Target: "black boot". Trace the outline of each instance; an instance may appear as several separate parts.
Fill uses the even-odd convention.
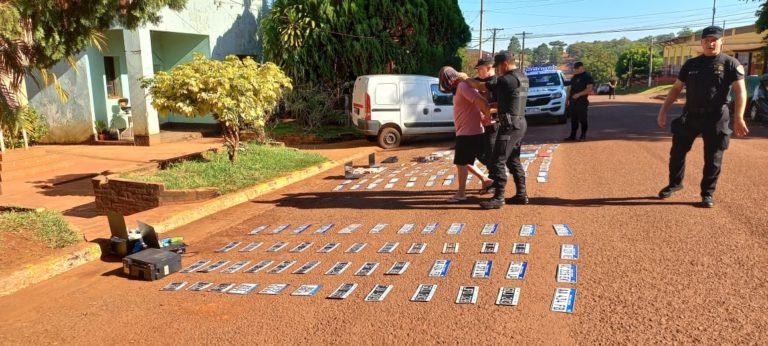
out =
[[[504,191],[497,188],[496,192],[492,198],[488,200],[480,202],[480,207],[483,209],[500,209],[505,203],[504,195]]]
[[[529,200],[527,195],[525,194],[518,194],[513,197],[506,200],[506,204],[510,204],[525,205],[529,204]]]

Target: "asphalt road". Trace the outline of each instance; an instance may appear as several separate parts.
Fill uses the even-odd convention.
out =
[[[668,131],[654,126],[659,102],[627,97],[610,102],[595,96],[590,111],[592,128],[587,142],[561,144],[554,152],[548,184],[529,179],[531,206],[508,206],[498,211],[481,211],[475,203],[485,196],[473,195],[468,204],[445,204],[456,185],[425,187],[426,177],[418,176],[415,188],[405,188],[406,174],[418,166],[423,171],[447,162],[409,166],[411,158],[448,148],[449,142],[416,141],[403,148],[383,153],[383,157],[395,155],[406,165],[397,187],[332,191],[342,180],[338,169],[211,216],[172,232],[185,237],[192,251],[182,259],[184,267],[200,259],[252,260],[297,261],[279,275],[266,273],[274,264],[255,274],[179,273],[157,282],[132,281],[120,276],[121,264],[116,261],[95,262],[0,299],[0,344],[215,344],[293,344],[298,343],[427,344],[768,344],[768,232],[768,189],[764,188],[768,169],[768,128],[752,125],[752,136],[734,140],[726,153],[714,209],[698,208],[703,146],[699,138],[689,156],[685,189],[666,201],[654,197],[666,183],[668,155],[671,141]],[[206,292],[162,292],[158,289],[172,281],[250,282],[262,284],[286,283],[291,286],[278,296],[254,293],[244,296]],[[534,123],[529,127],[528,143],[553,143],[568,135],[568,126]],[[551,312],[550,307],[556,286],[578,289],[573,314]],[[575,285],[555,282],[558,263],[578,264],[578,281]],[[496,306],[495,302],[499,287],[520,287],[518,306]],[[510,261],[528,261],[527,274],[522,282],[504,278]],[[476,305],[454,304],[460,286],[479,286]],[[265,243],[253,252],[213,252],[232,241]],[[431,302],[410,302],[418,284],[438,284]],[[376,283],[395,286],[383,302],[362,301]],[[470,277],[475,260],[494,260],[490,278],[474,279]],[[358,283],[357,289],[345,300],[325,299],[340,283]],[[559,248],[565,242],[581,246],[578,261],[559,260]],[[453,260],[445,278],[427,277],[434,260]],[[284,233],[247,235],[255,226],[293,224]],[[310,298],[289,295],[300,284],[322,284],[320,291]],[[395,261],[410,261],[410,267],[400,276],[383,275]],[[365,261],[381,263],[371,276],[352,275]],[[353,263],[339,276],[323,275],[337,260]],[[572,228],[574,237],[557,237],[551,225],[564,222]],[[290,273],[312,259],[322,263],[307,275]],[[539,226],[533,238],[520,237],[517,231],[525,223]],[[510,254],[514,242],[530,242],[529,255]],[[498,254],[479,253],[483,242],[499,242]],[[422,254],[405,253],[413,241],[428,244]],[[450,223],[466,223],[461,235],[445,234]],[[316,250],[328,242],[342,243],[334,252],[317,254]],[[458,254],[441,254],[445,242],[459,242]],[[485,223],[499,223],[496,235],[479,234]],[[376,253],[388,241],[401,243],[393,253]],[[356,241],[369,243],[360,253],[343,252]],[[305,241],[314,243],[307,251],[292,254],[288,250]],[[338,234],[339,229],[356,222],[363,226],[351,234]],[[279,240],[290,243],[275,254],[264,250]],[[326,222],[337,225],[324,235],[310,233]],[[440,223],[435,235],[419,233],[430,222]],[[412,234],[396,234],[404,223],[417,224]],[[304,222],[314,226],[296,236],[289,231]],[[390,225],[380,234],[367,233],[377,222]],[[533,176],[541,163],[541,157],[528,168]]]

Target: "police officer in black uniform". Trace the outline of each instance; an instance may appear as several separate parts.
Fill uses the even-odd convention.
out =
[[[585,141],[588,127],[588,108],[589,104],[588,97],[589,93],[593,86],[594,82],[592,76],[586,71],[583,62],[576,62],[573,66],[575,73],[571,80],[571,83],[566,101],[566,106],[571,119],[571,135],[563,140],[568,141],[572,141],[576,140],[576,132],[581,125],[581,132],[580,141]]]
[[[496,138],[496,132],[498,128],[498,122],[494,121],[484,121],[483,124],[484,129],[483,148],[481,156],[477,159],[486,167],[490,167],[491,163],[490,157],[491,157]],[[478,76],[473,79],[483,83],[491,82],[493,83],[497,77],[491,73],[493,73],[492,66],[493,63],[490,59],[480,58],[475,66]],[[495,109],[496,99],[492,92],[490,90],[479,93],[486,99],[490,106],[491,103]],[[495,112],[491,114],[491,119],[497,119],[497,115]],[[484,187],[483,191],[488,191],[493,187]]]
[[[527,129],[527,124],[524,111],[526,103],[529,83],[528,79],[522,71],[517,69],[515,57],[507,53],[495,55],[493,66],[496,70],[497,77],[495,81],[489,81],[484,83],[464,78],[471,85],[481,92],[489,90],[494,94],[498,102],[498,117],[497,121],[499,125],[489,168],[490,172],[489,177],[494,180],[494,196],[490,199],[479,204],[485,209],[500,209],[505,203],[514,204],[528,204],[528,199],[526,191],[525,174],[520,159],[522,141]],[[506,168],[508,167],[513,177],[516,187],[516,195],[505,201],[504,194],[507,181]]]
[[[731,131],[728,126],[729,122],[729,111],[727,105],[727,99],[730,87],[735,91],[734,122],[734,131],[737,136],[745,136],[749,132],[743,118],[746,99],[744,76],[744,69],[736,59],[721,53],[723,29],[715,25],[703,29],[701,41],[702,54],[685,62],[657,117],[657,123],[662,129],[666,126],[668,110],[684,87],[687,89],[686,102],[682,115],[671,122],[671,129],[673,134],[669,165],[669,184],[658,193],[661,199],[670,197],[675,191],[682,189],[685,169],[685,158],[696,137],[702,136],[704,144],[704,169],[701,184],[702,207],[710,208],[714,206],[713,195],[719,174],[724,151],[728,148]]]

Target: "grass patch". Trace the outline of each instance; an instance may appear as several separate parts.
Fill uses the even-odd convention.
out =
[[[672,88],[672,83],[667,85],[662,85],[649,87],[645,86],[634,86],[627,88],[621,89],[617,89],[616,92],[617,95],[640,94],[652,94],[656,93],[665,92]]]
[[[273,127],[267,129],[267,132],[274,136],[290,134],[305,134],[309,133],[314,134],[323,139],[330,140],[353,137],[351,138],[362,138],[363,134],[355,128],[351,127],[326,125],[321,126],[312,130],[308,130],[296,122],[286,122],[284,123],[280,123]]]
[[[11,233],[19,233],[30,235],[33,239],[41,241],[51,248],[61,248],[78,243],[80,238],[78,233],[71,228],[59,212],[43,210],[44,211],[19,211],[12,210],[0,213],[0,233],[6,232]]]
[[[245,150],[238,153],[237,161],[233,165],[228,159],[226,151],[204,154],[204,160],[194,161],[185,161],[172,165],[168,169],[151,172],[133,172],[119,175],[120,177],[133,180],[164,183],[167,189],[191,189],[205,187],[215,187],[223,194],[239,190],[287,173],[324,162],[328,159],[318,154],[299,151],[293,149],[274,147],[252,144],[247,144]]]

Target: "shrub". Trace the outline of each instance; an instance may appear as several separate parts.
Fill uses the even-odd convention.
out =
[[[29,144],[34,144],[47,135],[49,131],[49,127],[47,121],[32,107],[27,106],[20,109],[17,113],[7,117],[2,124],[3,137],[5,142],[5,146],[9,148],[14,148],[23,147],[24,143],[22,130],[26,130]]]
[[[317,86],[305,85],[296,88],[285,96],[285,107],[287,111],[303,125],[309,129],[315,129],[327,121],[327,119],[332,118],[336,112],[333,108],[336,98],[333,92],[329,91]]]

